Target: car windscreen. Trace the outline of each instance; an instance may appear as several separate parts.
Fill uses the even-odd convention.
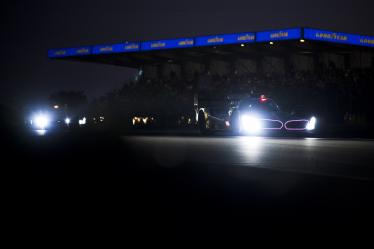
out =
[[[278,106],[273,100],[269,99],[265,100],[267,101],[262,101],[259,99],[245,99],[240,102],[239,107],[240,110],[246,110],[250,111],[253,110],[257,110],[269,112],[277,112],[279,111],[279,107]]]

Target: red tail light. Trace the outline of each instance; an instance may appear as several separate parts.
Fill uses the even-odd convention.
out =
[[[262,102],[266,102],[267,100],[268,99],[264,96],[266,95],[261,95],[260,100]]]

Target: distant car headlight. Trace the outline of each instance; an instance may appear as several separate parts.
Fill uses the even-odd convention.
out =
[[[49,127],[51,122],[50,117],[46,114],[36,114],[32,119],[32,123],[35,128],[42,130],[43,130]]]
[[[71,123],[71,119],[69,118],[67,118],[64,120],[66,125],[69,125]]]
[[[84,116],[83,118],[78,120],[79,125],[85,125],[86,123],[86,119]]]
[[[309,121],[306,126],[306,130],[310,131],[315,129],[317,120],[313,115]]]
[[[262,127],[261,120],[258,118],[254,116],[248,115],[242,115],[240,118],[240,126],[241,130],[245,132],[256,133],[260,131]]]

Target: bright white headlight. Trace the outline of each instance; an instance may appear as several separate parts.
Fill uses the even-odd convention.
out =
[[[81,120],[80,118],[78,122],[79,124],[80,125],[85,125],[86,123],[86,119],[84,116]]]
[[[32,122],[35,127],[35,128],[43,130],[49,126],[50,124],[50,119],[48,115],[44,114],[38,114],[33,117]]]
[[[253,116],[247,115],[242,115],[240,118],[240,124],[241,130],[245,132],[256,133],[260,131],[262,127],[261,122],[258,118]]]
[[[313,116],[309,121],[306,126],[306,130],[309,130],[310,131],[315,129],[316,123],[317,121],[315,117]]]
[[[71,121],[70,118],[66,118],[65,120],[65,124],[68,125],[69,125]]]

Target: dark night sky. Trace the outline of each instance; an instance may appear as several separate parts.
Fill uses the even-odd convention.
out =
[[[134,72],[125,68],[101,65],[48,60],[46,51],[50,48],[118,42],[129,40],[138,40],[194,36],[204,34],[225,33],[302,26],[308,26],[355,33],[374,35],[373,15],[374,7],[374,0],[343,0],[283,1],[269,0],[253,1],[219,0],[213,1],[199,0],[179,1],[175,0],[157,1],[138,0],[134,1],[96,0],[85,1],[75,0],[35,0],[31,1],[3,0],[1,4],[1,45],[2,49],[1,64],[1,102],[14,103],[23,103],[32,102],[45,97],[54,90],[84,90],[90,98],[99,96],[122,85]]]

